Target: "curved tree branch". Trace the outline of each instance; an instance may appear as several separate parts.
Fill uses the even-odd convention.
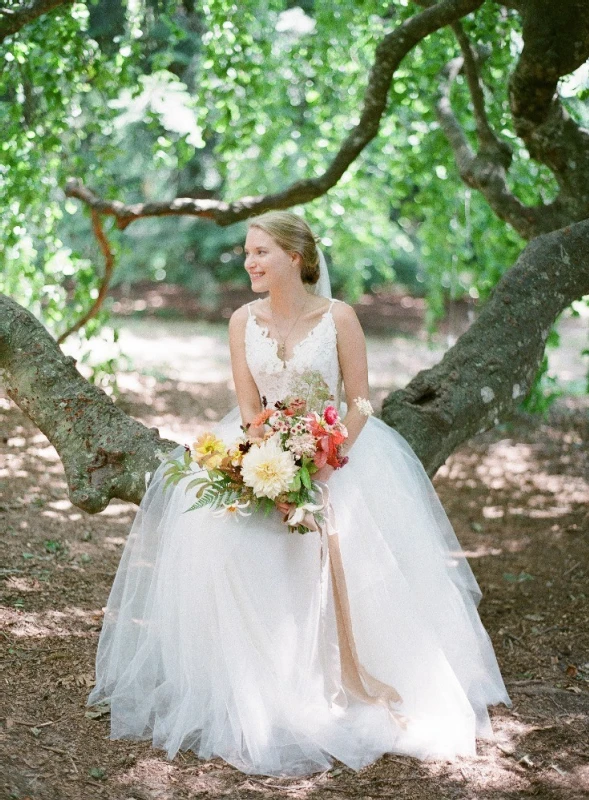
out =
[[[18,32],[21,28],[30,23],[39,17],[52,11],[61,6],[73,4],[74,0],[30,0],[21,5],[14,7],[0,7],[0,43],[6,38]]]
[[[547,335],[556,317],[575,299],[589,293],[589,220],[533,240],[499,283],[478,318],[434,368],[422,371],[405,388],[388,395],[382,407],[382,418],[409,441],[431,477],[457,445],[503,419],[525,397],[541,361]],[[0,363],[9,395],[54,444],[64,464],[72,503],[89,512],[101,511],[113,497],[138,503],[144,492],[144,475],[158,465],[157,450],[168,451],[175,445],[126,415],[98,388],[85,381],[40,323],[27,311],[8,298],[0,294]]]
[[[495,154],[505,168],[509,168],[512,157],[512,147],[496,135],[489,122],[486,111],[483,87],[480,77],[475,53],[461,23],[458,19],[450,26],[454,33],[462,51],[464,68],[472,101],[478,141],[482,150]]]
[[[421,372],[402,390],[390,394],[383,403],[382,418],[407,438],[429,473],[433,474],[460,443],[496,424],[525,397],[541,363],[547,336],[557,316],[574,301],[589,293],[589,219],[566,228],[535,238],[522,253],[514,266],[507,271],[496,286],[477,319],[435,367]]]
[[[93,230],[98,243],[103,253],[105,261],[105,266],[103,278],[98,294],[94,302],[87,311],[71,326],[59,336],[56,343],[61,344],[69,336],[81,328],[92,318],[98,313],[107,294],[111,278],[114,271],[114,254],[113,254],[103,228],[100,216],[94,209],[91,209]]]
[[[507,175],[512,155],[511,148],[496,135],[489,124],[486,112],[482,85],[480,79],[475,54],[460,22],[456,21],[451,26],[461,47],[462,56],[451,61],[446,68],[448,79],[440,83],[440,98],[435,108],[440,126],[453,150],[456,163],[463,182],[480,192],[485,198],[496,215],[510,225],[525,239],[531,239],[537,236],[563,227],[571,222],[571,212],[558,197],[553,203],[528,206],[512,193],[507,183]],[[478,152],[474,152],[451,107],[450,98],[451,84],[462,68],[465,72],[471,96],[479,146]]]
[[[55,341],[32,314],[4,295],[0,295],[0,369],[8,394],[47,437],[56,449],[64,465],[72,503],[84,510],[93,513],[103,510],[113,497],[138,503],[145,492],[145,474],[154,470],[159,463],[157,453],[170,451],[177,444],[160,438],[156,429],[148,429],[119,409],[102,390],[86,381],[76,369],[74,359],[65,356]]]
[[[115,216],[117,227],[123,229],[136,219],[152,216],[187,215],[208,218],[223,226],[232,224],[268,210],[289,208],[297,204],[306,203],[323,195],[337,183],[348,168],[378,133],[381,119],[385,111],[392,77],[404,57],[421,41],[433,32],[480,7],[484,0],[442,0],[407,20],[384,37],[376,49],[374,62],[370,73],[360,120],[347,137],[325,172],[316,178],[299,180],[279,193],[242,198],[231,203],[209,199],[177,198],[168,202],[152,202],[127,205],[119,201],[108,201],[100,198],[75,177],[68,180],[65,191],[67,196],[78,198],[99,212]]]
[[[581,66],[589,57],[589,12],[586,0],[562,0],[557,5],[548,0],[519,0],[517,6],[522,18],[524,47],[509,84],[510,102],[516,132],[521,137],[533,158],[549,167],[561,187],[563,198],[569,207],[571,221],[589,216],[589,132],[574,121],[563,106],[557,93],[558,80]]]

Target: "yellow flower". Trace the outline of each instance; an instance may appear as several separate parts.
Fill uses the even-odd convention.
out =
[[[228,453],[232,466],[237,467],[241,465],[244,454],[244,451],[240,448],[240,444],[242,444],[246,441],[243,437],[239,439],[229,448]]]
[[[220,439],[210,432],[206,432],[199,437],[193,444],[193,460],[201,466],[209,470],[217,469],[227,454],[227,449],[225,443]]]

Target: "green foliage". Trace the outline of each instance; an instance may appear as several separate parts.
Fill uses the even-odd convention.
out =
[[[76,175],[101,196],[130,203],[186,196],[233,199],[280,190],[294,181],[322,174],[359,119],[377,44],[391,29],[420,10],[407,0],[342,0],[336,4],[274,0],[207,0],[201,5],[165,0],[130,5],[119,0],[94,0],[58,9],[0,44],[0,119],[3,135],[0,145],[1,260],[0,288],[33,311],[58,336],[88,309],[101,284],[103,258],[92,235],[89,215],[80,202],[64,198],[65,179]],[[463,185],[436,117],[435,104],[444,67],[460,52],[452,31],[444,28],[413,49],[396,71],[380,132],[328,194],[294,211],[302,213],[322,238],[335,290],[353,302],[363,291],[396,281],[428,299],[428,330],[433,331],[449,300],[470,296],[482,302],[522,249],[522,239],[496,217],[481,196]],[[220,283],[246,281],[242,249],[245,224],[222,228],[202,219],[168,217],[139,220],[121,233],[110,218],[102,221],[118,264],[113,283],[147,279],[184,284],[214,303]],[[550,172],[532,161],[512,127],[506,78],[512,71],[522,46],[518,15],[497,3],[486,3],[462,22],[479,55],[487,110],[492,127],[514,149],[509,185],[522,201],[531,205],[552,200],[558,188]],[[466,80],[459,74],[452,89],[452,104],[471,144],[477,146]],[[589,124],[584,85],[574,78],[561,81],[568,112],[581,123]],[[541,369],[526,402],[538,408],[553,395],[549,377]],[[93,380],[113,392],[113,360],[93,365]],[[90,342],[108,319],[108,305],[79,335],[90,353]]]
[[[540,366],[528,393],[520,405],[520,409],[533,414],[540,414],[545,418],[550,407],[556,399],[564,394],[563,390],[559,387],[557,378],[549,373],[548,357],[545,352]],[[554,347],[558,346],[560,338],[558,333],[553,326],[548,336],[546,343],[546,347]]]

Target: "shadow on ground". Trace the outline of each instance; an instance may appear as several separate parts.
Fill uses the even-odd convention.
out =
[[[357,774],[340,764],[325,773],[300,780],[247,776],[218,759],[204,762],[188,751],[171,761],[147,742],[109,741],[109,714],[85,709],[85,700],[93,682],[94,659],[102,614],[135,508],[116,501],[96,517],[85,515],[69,503],[61,464],[48,442],[8,399],[0,400],[4,489],[0,515],[5,558],[2,571],[4,668],[1,797],[40,800],[103,798],[110,800],[180,800],[186,798],[416,798],[465,798],[490,799],[532,797],[579,799],[588,793],[587,726],[589,719],[589,627],[587,595],[589,473],[587,403],[583,399],[559,401],[545,421],[522,416],[477,437],[456,451],[435,477],[435,485],[484,593],[480,614],[491,637],[514,704],[512,709],[497,707],[491,712],[497,741],[479,743],[478,756],[451,762],[423,762],[389,754]],[[234,404],[226,382],[199,386],[166,380],[145,382],[145,376],[137,375],[136,390],[126,390],[120,401],[126,411],[146,422],[185,432],[219,418]]]

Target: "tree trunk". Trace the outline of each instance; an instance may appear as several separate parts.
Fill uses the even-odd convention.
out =
[[[145,491],[145,476],[159,465],[157,451],[168,452],[177,444],[160,438],[156,429],[149,429],[120,410],[102,390],[86,381],[75,367],[74,359],[64,355],[55,341],[34,316],[5,295],[0,295],[0,372],[10,397],[47,437],[56,449],[64,465],[71,502],[91,514],[103,510],[113,497],[139,503]]]
[[[533,240],[496,287],[476,321],[434,368],[420,372],[404,389],[391,393],[383,403],[382,419],[397,430],[409,441],[431,477],[459,443],[501,421],[525,396],[541,362],[545,342],[555,318],[574,301],[589,292],[589,220]],[[27,311],[5,295],[0,295],[0,366],[9,395],[55,446],[64,464],[72,502],[85,511],[96,512],[105,508],[112,497],[139,503],[145,489],[145,475],[159,465],[158,453],[168,453],[176,444],[160,438],[156,429],[148,429],[118,408],[103,391],[87,382],[76,370],[74,360],[65,356],[43,326]]]
[[[498,424],[526,395],[542,360],[546,339],[555,320],[573,301],[589,293],[589,219],[571,226],[536,238],[525,249],[514,266],[505,273],[475,321],[437,365],[416,375],[405,389],[391,393],[383,402],[382,419],[407,438],[431,477],[457,446],[472,436]]]

